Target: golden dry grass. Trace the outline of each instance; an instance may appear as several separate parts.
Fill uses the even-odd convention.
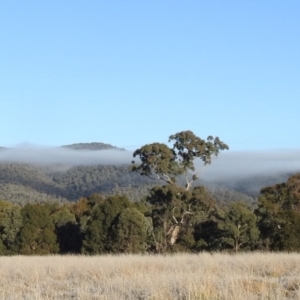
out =
[[[300,299],[300,254],[251,253],[234,255],[202,253],[198,255],[181,254],[170,256],[141,256],[137,255],[119,256],[64,256],[30,257],[22,256],[0,257],[0,299],[105,299],[109,300],[120,299],[149,299],[153,300],[186,299],[221,300],[230,299],[275,299],[279,300],[290,299]]]

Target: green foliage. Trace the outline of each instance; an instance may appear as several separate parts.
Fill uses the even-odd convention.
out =
[[[256,224],[257,220],[256,215],[248,208],[246,204],[237,202],[230,204],[228,209],[225,213],[223,218],[218,223],[219,229],[221,229],[223,233],[222,236],[222,242],[226,244],[236,252],[243,248],[248,248],[254,245],[258,241],[259,235],[259,231]]]
[[[21,209],[19,206],[12,206],[14,207],[5,208],[3,217],[1,218],[0,225],[1,236],[3,243],[5,246],[7,251],[6,252],[7,254],[11,254],[16,252],[17,250],[15,246],[16,238],[22,226],[22,222]]]
[[[7,252],[7,250],[3,243],[3,242],[0,238],[0,255],[5,255]]]
[[[210,135],[206,141],[196,136],[190,131],[183,131],[169,136],[169,142],[174,141],[173,148],[169,148],[167,145],[159,143],[148,144],[138,149],[133,153],[133,157],[138,157],[141,162],[138,166],[133,160],[132,170],[151,178],[158,178],[165,181],[168,185],[160,187],[153,187],[147,200],[152,206],[153,233],[154,247],[155,251],[164,253],[170,248],[191,248],[194,243],[194,234],[192,226],[205,220],[210,208],[210,202],[206,200],[208,193],[202,188],[195,188],[191,191],[192,184],[197,178],[197,174],[188,175],[195,170],[194,161],[197,158],[203,161],[204,165],[210,164],[213,157],[217,157],[220,151],[229,149],[227,145],[221,141],[218,137],[214,138]],[[180,187],[177,181],[179,175],[185,175],[186,185],[184,189]],[[181,242],[176,246],[174,246],[177,241]]]
[[[15,250],[15,243],[16,237],[22,225],[22,217],[20,211],[21,208],[18,206],[5,201],[0,201],[0,239],[1,243],[0,250],[2,254],[12,254]]]
[[[100,193],[106,195],[111,195],[118,192],[114,190],[117,184],[121,193],[130,197],[130,199],[137,201],[142,197],[146,195],[148,186],[152,185],[153,181],[134,173],[130,172],[129,165],[115,166],[79,166],[75,167],[59,166],[40,166],[21,164],[0,164],[0,193],[2,198],[6,200],[17,204],[24,205],[27,203],[36,203],[56,201],[61,203],[69,201],[75,201],[84,196],[86,197],[95,193]]]
[[[214,138],[208,135],[207,140],[202,139],[198,137],[191,131],[183,131],[172,135],[169,138],[169,142],[174,141],[174,144],[173,148],[176,153],[176,157],[178,160],[184,171],[187,170],[194,170],[194,159],[199,158],[203,161],[205,165],[211,163],[213,157],[217,157],[221,150],[228,150],[229,148],[225,143],[221,141],[218,137]]]
[[[78,195],[84,196],[74,203],[47,202],[48,197],[42,197],[41,201],[46,203],[28,204],[22,207],[0,200],[0,255],[21,254],[83,253],[88,254],[115,253],[139,253],[150,252],[161,253],[183,251],[219,251],[230,248],[237,252],[242,249],[248,250],[257,249],[300,251],[300,174],[292,175],[286,182],[262,189],[255,215],[245,203],[235,202],[239,200],[253,204],[253,198],[245,198],[243,194],[235,193],[222,188],[214,192],[222,204],[221,210],[217,207],[212,195],[203,186],[192,187],[197,179],[194,161],[198,158],[205,165],[210,164],[220,151],[229,149],[219,138],[208,137],[206,141],[196,136],[190,131],[184,131],[170,136],[169,141],[174,143],[172,149],[165,144],[155,143],[144,146],[134,152],[134,156],[141,159],[141,165],[133,164],[132,169],[138,173],[130,173],[127,166],[77,167],[62,171],[46,168],[34,169],[30,166],[21,165],[22,172],[18,173],[16,165],[0,164],[0,191],[7,184],[6,178],[10,177],[14,191],[18,194],[20,185],[28,187],[25,201],[31,201],[31,188],[59,199],[77,199]],[[155,186],[136,178],[146,177],[163,180],[168,184],[161,186]],[[118,195],[109,196],[98,193],[101,189]],[[144,187],[137,192],[132,192],[137,186]],[[185,178],[185,183],[180,185],[181,178]],[[123,195],[135,195],[132,199]]]
[[[49,206],[38,204],[26,204],[21,210],[21,214],[23,218],[23,225],[20,231],[18,236],[19,252],[22,254],[38,255],[47,254],[58,253],[59,249],[55,232],[55,226],[50,214]]]
[[[76,220],[74,214],[73,215],[67,206],[58,206],[51,214],[52,219],[56,227],[59,227],[66,224],[67,223],[76,223]]]
[[[176,162],[176,153],[165,144],[157,143],[148,144],[136,150],[133,154],[134,157],[138,156],[141,160],[141,164],[137,166],[133,160],[133,165],[132,170],[140,173],[141,175],[146,176],[152,179],[163,179],[169,183],[173,183],[176,175],[180,174],[178,162]]]
[[[169,184],[176,184],[176,180],[179,175],[184,174],[186,178],[186,189],[190,188],[193,181],[197,180],[197,175],[193,174],[191,179],[188,178],[188,172],[195,171],[194,160],[197,158],[201,159],[204,163],[204,165],[211,164],[212,158],[217,156],[221,150],[228,150],[229,148],[226,144],[221,141],[218,137],[214,138],[210,135],[206,141],[194,135],[194,133],[190,131],[183,131],[169,137],[169,142],[174,141],[173,148],[169,148],[167,145],[159,143],[148,144],[138,149],[133,153],[133,157],[139,157],[141,163],[137,166],[133,160],[132,172],[133,171],[139,172],[142,176],[146,176],[150,178],[157,178],[163,180]]]
[[[298,236],[300,217],[299,219],[300,211],[300,174],[296,174],[288,178],[286,183],[277,184],[273,186],[262,189],[261,194],[258,200],[258,208],[255,212],[259,218],[259,228],[261,232],[263,246],[269,250],[287,250],[300,251],[300,245],[297,240],[297,234]]]
[[[147,249],[147,237],[151,234],[152,230],[152,222],[147,218],[138,210],[133,207],[124,209],[118,216],[112,231],[113,240],[112,247],[112,251],[116,253],[144,253]]]
[[[287,212],[286,213],[285,220],[286,220],[285,224],[281,227],[279,229],[279,237],[274,245],[275,247],[274,251],[275,250],[298,252],[300,251],[300,238],[299,240],[300,232],[300,212],[298,211],[291,210]]]
[[[222,232],[218,226],[218,221],[214,218],[209,218],[203,222],[196,224],[194,228],[194,232],[195,244],[193,248],[197,251],[220,251],[223,249],[222,240],[221,242],[222,236]]]
[[[133,207],[133,203],[129,201],[126,197],[122,196],[111,196],[106,199],[103,203],[95,205],[89,213],[88,211],[89,216],[87,219],[85,214],[82,218],[84,223],[86,222],[85,228],[83,231],[84,238],[83,239],[83,247],[82,249],[83,253],[88,253],[95,254],[111,252],[113,247],[112,234],[112,230],[115,223],[119,215],[127,208]]]
[[[206,220],[211,212],[214,208],[214,202],[210,195],[204,187],[198,187],[187,191],[186,189],[173,185],[167,185],[161,187],[159,186],[152,189],[146,200],[152,207],[151,215],[153,223],[153,236],[155,249],[154,252],[163,253],[172,248],[182,249],[189,247],[194,244],[193,233],[193,226]],[[181,246],[177,247],[174,246],[178,240]]]

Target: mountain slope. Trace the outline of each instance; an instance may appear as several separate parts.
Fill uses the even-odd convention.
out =
[[[122,165],[86,165],[76,166],[68,164],[60,163],[45,164],[41,165],[25,163],[0,163],[0,199],[7,200],[18,203],[33,202],[38,202],[51,200],[58,201],[76,201],[81,197],[85,197],[95,193],[109,194],[116,193],[124,194],[133,200],[138,200],[147,195],[149,189],[156,184],[165,184],[159,181],[154,181],[130,171],[130,153],[122,149],[108,144],[100,143],[79,143],[75,144],[62,146],[62,148],[68,148],[70,152],[64,153],[64,159],[75,156],[73,154],[84,150],[83,154],[89,157],[95,157],[103,150],[114,150],[112,162],[117,162],[117,157],[122,156],[124,161],[129,162]],[[224,203],[232,201],[242,201],[254,204],[261,188],[286,181],[290,174],[285,174],[271,174],[268,176],[260,176],[250,177],[233,181],[212,182],[198,181],[196,185],[205,185],[219,202]]]

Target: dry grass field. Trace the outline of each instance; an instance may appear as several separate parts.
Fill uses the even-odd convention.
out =
[[[109,300],[118,299],[165,299],[201,299],[205,300],[242,299],[275,299],[279,300],[290,299],[300,299],[300,254],[291,254],[259,253],[231,255],[202,253],[198,255],[181,254],[170,256],[141,256],[137,255],[119,256],[60,256],[28,257],[22,256],[0,257],[0,299],[105,299]]]

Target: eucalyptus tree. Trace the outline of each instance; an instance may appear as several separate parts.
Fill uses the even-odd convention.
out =
[[[159,143],[154,143],[145,145],[138,149],[133,153],[133,157],[138,157],[141,163],[137,164],[132,160],[133,165],[132,170],[138,172],[143,176],[146,176],[152,179],[160,179],[166,182],[167,184],[178,185],[177,179],[179,175],[184,175],[186,180],[186,190],[191,188],[193,181],[198,179],[196,168],[194,163],[195,159],[199,159],[203,162],[204,166],[211,164],[212,160],[217,157],[222,150],[227,150],[230,148],[217,137],[208,136],[206,140],[196,136],[192,131],[183,131],[169,136],[169,142],[173,142],[173,147],[171,148],[165,144]]]
[[[187,191],[184,188],[173,185],[165,185],[163,186],[157,186],[152,189],[148,197],[146,198],[147,202],[151,204],[152,209],[151,214],[153,226],[152,237],[153,235],[154,248],[155,252],[162,253],[174,248],[175,244],[180,244],[180,247],[175,247],[177,249],[182,249],[193,248],[195,242],[194,237],[194,227],[208,218],[212,214],[215,209],[215,205],[214,200],[209,193],[204,187],[196,187]]]
[[[139,162],[132,161],[132,171],[137,172],[152,179],[159,179],[165,182],[164,186],[153,187],[147,200],[152,206],[153,232],[155,248],[157,252],[164,252],[176,243],[178,239],[183,233],[183,229],[196,224],[191,220],[199,219],[199,215],[203,221],[203,215],[207,216],[212,206],[208,192],[203,188],[192,188],[193,182],[198,179],[198,171],[195,166],[195,159],[201,160],[204,166],[211,164],[212,160],[218,156],[221,151],[230,149],[229,147],[217,137],[208,136],[206,140],[197,136],[191,131],[182,131],[170,136],[168,141],[173,143],[172,147],[162,143],[154,143],[145,145],[134,151],[133,158],[139,158]],[[185,177],[185,185],[183,188],[179,182],[180,175]]]

